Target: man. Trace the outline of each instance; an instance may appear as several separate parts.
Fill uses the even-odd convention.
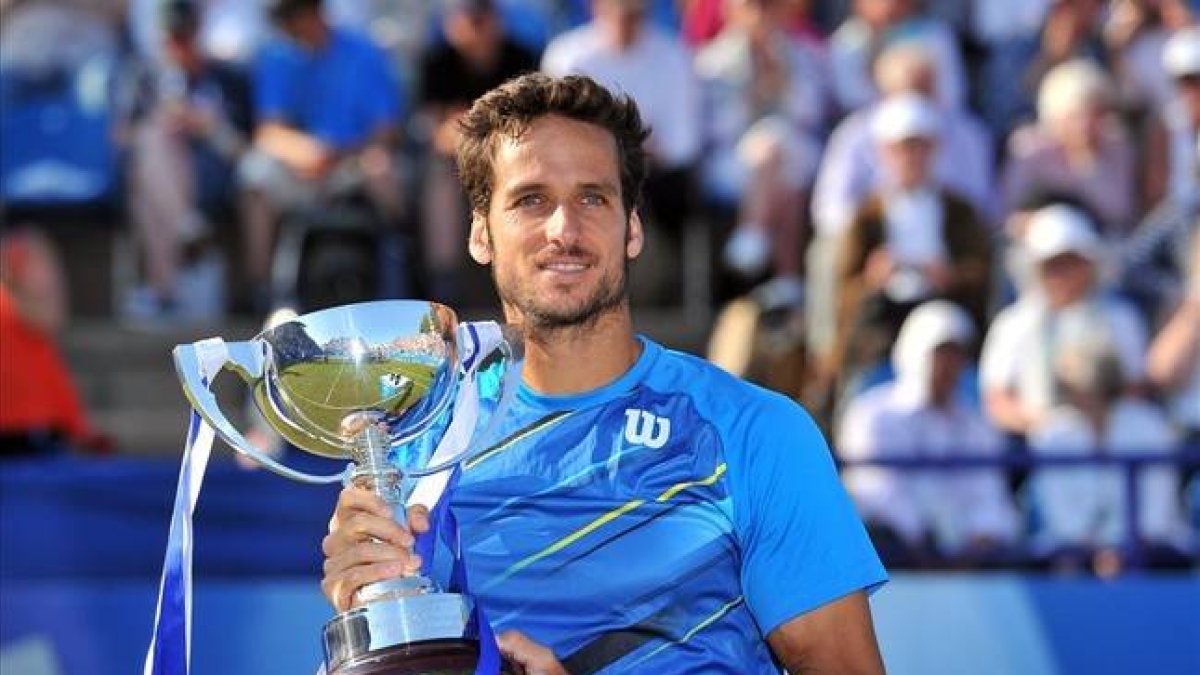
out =
[[[1023,244],[1036,269],[1037,282],[1014,303],[997,314],[986,337],[981,358],[981,384],[986,412],[995,425],[1013,434],[1025,435],[1037,430],[1054,406],[1062,403],[1061,394],[1055,386],[1054,359],[1075,336],[1103,329],[1111,338],[1123,380],[1135,388],[1145,383],[1146,328],[1134,309],[1122,300],[1106,296],[1097,278],[1104,250],[1094,224],[1080,211],[1060,204],[1043,208],[1030,217]]]
[[[130,190],[130,213],[145,260],[147,286],[136,289],[124,308],[138,318],[189,316],[195,318],[219,312],[220,284],[198,285],[212,264],[183,267],[186,249],[193,248],[206,236],[211,220],[225,216],[233,200],[235,167],[245,147],[251,124],[250,86],[238,70],[204,55],[197,38],[202,18],[193,0],[173,0],[162,7],[164,62],[149,75],[142,97],[131,113],[129,180]],[[200,295],[209,295],[210,303],[198,302]]]
[[[989,295],[991,260],[988,232],[970,205],[942,187],[934,176],[934,159],[938,142],[939,114],[933,103],[915,94],[896,96],[876,107],[871,129],[879,149],[885,176],[883,187],[860,207],[841,242],[836,268],[838,338],[829,364],[832,373],[844,387],[855,375],[884,357],[909,311],[925,300],[938,297],[951,299],[969,310],[976,323],[983,323]]]
[[[522,389],[496,437],[482,440],[490,449],[466,465],[453,499],[471,580],[501,635],[501,649],[530,672],[777,673],[776,659],[792,673],[882,673],[865,594],[886,577],[830,461],[827,448],[809,417],[788,400],[736,380],[715,368],[634,335],[626,290],[627,266],[642,250],[645,232],[637,209],[645,168],[642,141],[647,137],[635,105],[584,77],[521,76],[479,99],[464,118],[458,165],[473,208],[469,250],[475,261],[491,266],[507,319],[527,333]],[[378,499],[363,490],[344,489],[323,547],[327,557],[323,590],[337,609],[346,609],[359,586],[416,570],[421,561],[407,551],[413,540]],[[409,521],[416,532],[429,528],[425,511],[414,507]]]
[[[785,31],[784,3],[777,0],[727,0],[727,22],[721,34],[697,54],[695,64],[709,112],[704,136],[709,150],[701,164],[704,190],[709,200],[737,213],[737,225],[723,251],[724,262],[731,270],[750,280],[767,272],[783,283],[800,287],[804,202],[819,158],[819,135],[823,132],[827,107],[821,55],[806,50]]]
[[[421,107],[432,131],[432,151],[426,166],[422,205],[423,244],[429,291],[432,299],[455,303],[461,292],[458,281],[464,256],[461,246],[465,219],[460,187],[454,175],[453,160],[459,134],[458,120],[476,98],[514,76],[537,69],[537,57],[507,36],[492,0],[447,0],[442,26],[447,43],[433,47],[425,56],[421,68]]]
[[[267,45],[259,56],[254,79],[257,122],[253,148],[239,167],[244,192],[243,217],[246,233],[246,275],[252,289],[260,293],[271,263],[276,222],[285,210],[318,205],[331,199],[363,192],[385,222],[396,223],[402,216],[402,198],[392,148],[397,136],[400,113],[397,86],[384,53],[365,36],[331,26],[322,15],[322,0],[271,0],[270,16],[286,38]]]
[[[840,421],[837,448],[844,459],[994,457],[1003,451],[1003,442],[959,385],[976,335],[971,319],[961,308],[947,301],[937,300],[920,305],[905,321],[891,354],[896,380],[873,387],[855,398]],[[887,468],[862,467],[847,470],[844,480],[874,532],[882,551],[886,542],[895,548],[893,561],[917,562],[941,555],[966,563],[996,562],[1006,547],[1014,544],[1019,531],[1016,509],[1004,483],[1002,471],[988,468],[949,472],[913,472]]]

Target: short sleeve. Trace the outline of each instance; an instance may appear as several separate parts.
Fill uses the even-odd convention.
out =
[[[287,115],[288,65],[286,55],[282,53],[282,49],[270,44],[262,52],[255,62],[253,74],[253,98],[255,118],[260,121],[276,121],[284,119]]]
[[[769,394],[751,410],[745,411],[731,430],[733,437],[729,439],[730,485],[735,524],[743,550],[742,583],[746,601],[765,636],[789,620],[856,591],[875,588],[888,578],[852,503],[837,474],[827,443],[807,413],[785,397]]]

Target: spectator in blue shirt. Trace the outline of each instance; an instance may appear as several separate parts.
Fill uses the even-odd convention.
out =
[[[322,14],[322,0],[270,0],[270,17],[284,37],[267,44],[258,57],[254,74],[256,116],[258,120],[253,149],[240,167],[246,235],[247,282],[260,288],[270,266],[276,222],[284,211],[313,207],[347,196],[364,195],[386,223],[400,219],[402,209],[401,192],[392,147],[397,135],[401,109],[398,87],[384,52],[366,37],[329,24]]]

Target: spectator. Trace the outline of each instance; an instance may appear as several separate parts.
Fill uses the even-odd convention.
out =
[[[384,53],[365,36],[330,25],[322,15],[322,0],[271,0],[270,15],[285,37],[265,46],[259,56],[254,78],[257,123],[253,147],[238,167],[243,189],[243,223],[246,229],[246,275],[255,309],[264,309],[269,299],[263,289],[272,257],[274,235],[278,220],[285,211],[324,205],[335,199],[362,194],[389,226],[399,223],[403,215],[403,196],[393,151],[401,113],[397,86]]]
[[[1190,443],[1200,443],[1200,232],[1193,224],[1190,249],[1190,273],[1185,296],[1174,313],[1152,342],[1148,357],[1148,373],[1151,381],[1169,394],[1173,421]]]
[[[1042,457],[1070,457],[1103,456],[1131,457],[1169,454],[1176,448],[1176,438],[1162,412],[1148,403],[1129,396],[1120,360],[1103,325],[1083,326],[1063,343],[1053,365],[1055,377],[1063,394],[1061,400],[1032,431],[1030,438],[1031,452]],[[1099,574],[1112,574],[1124,564],[1119,550],[1128,540],[1124,476],[1118,467],[1054,467],[1036,469],[1030,477],[1031,502],[1040,524],[1033,537],[1034,552],[1058,566],[1073,566],[1089,560]],[[1178,476],[1173,468],[1160,465],[1143,468],[1138,476],[1137,535],[1148,548],[1150,564],[1175,564],[1183,562],[1190,538],[1182,513]]]
[[[969,205],[944,189],[933,176],[932,161],[937,141],[938,113],[934,103],[911,93],[891,99],[877,108],[871,127],[888,175],[883,187],[861,206],[844,238],[838,258],[838,338],[831,370],[840,387],[848,387],[859,373],[882,359],[908,313],[916,306],[932,298],[948,298],[969,309],[976,321],[982,323],[989,292],[991,257],[988,231]]]
[[[238,70],[204,56],[196,39],[201,17],[193,0],[172,0],[163,6],[164,64],[154,72],[130,120],[128,177],[130,214],[143,253],[148,285],[136,290],[125,308],[138,318],[208,317],[221,311],[220,269],[211,260],[194,262],[184,271],[188,282],[181,287],[181,267],[186,249],[195,247],[206,238],[213,221],[227,217],[234,197],[234,169],[246,145],[251,123],[249,86]]]
[[[844,460],[928,458],[998,457],[1004,443],[957,386],[969,362],[975,331],[967,314],[953,303],[939,300],[920,305],[906,320],[891,353],[897,380],[875,386],[853,399],[839,423],[837,451]],[[889,563],[919,562],[938,555],[979,562],[992,560],[1014,544],[1018,534],[1016,512],[1000,469],[979,468],[950,471],[916,472],[884,467],[847,468],[842,474],[886,560],[891,547],[899,546]]]
[[[1162,109],[1174,98],[1172,76],[1163,68],[1163,51],[1169,36],[1193,23],[1192,9],[1182,0],[1114,0],[1104,26],[1104,37],[1107,51],[1110,55],[1122,106],[1127,111],[1137,114]]]
[[[432,128],[432,148],[425,172],[422,205],[423,242],[429,291],[432,297],[453,304],[459,296],[457,279],[463,261],[466,218],[463,195],[454,171],[454,154],[459,134],[458,121],[476,98],[514,76],[537,69],[537,57],[506,36],[492,0],[448,0],[442,22],[447,42],[432,48],[425,56],[422,65],[420,101],[422,112]]]
[[[804,198],[814,176],[819,151],[818,142],[827,111],[821,61],[795,44],[782,28],[783,0],[727,0],[729,21],[721,35],[698,54],[695,65],[705,94],[707,151],[702,166],[705,190],[716,203],[738,210],[738,224],[723,253],[727,266],[751,279],[767,270],[792,284],[800,284]]]
[[[815,236],[808,250],[806,272],[810,347],[815,354],[828,355],[833,346],[835,303],[834,261],[841,237],[860,205],[881,186],[879,147],[871,133],[871,122],[876,112],[875,105],[853,112],[840,123],[829,140],[813,190],[812,209]],[[970,201],[977,213],[989,218],[995,211],[995,187],[992,178],[992,150],[986,129],[965,111],[941,105],[939,112],[940,125],[934,168],[937,181],[947,189]],[[875,62],[876,83],[886,99],[913,92],[937,100],[935,69],[931,54],[923,46],[907,43],[887,48]]]
[[[975,89],[973,98],[981,115],[995,138],[1006,138],[1010,132],[1023,118],[1033,116],[1032,96],[1025,80],[1025,75],[1038,54],[1042,28],[1053,0],[1006,0],[1002,2],[991,0],[971,0],[971,35],[980,47]]]
[[[936,70],[938,100],[948,107],[959,108],[965,104],[966,88],[963,63],[956,39],[951,29],[939,20],[922,16],[916,0],[854,0],[854,14],[835,31],[830,40],[830,53],[834,96],[842,112],[849,113],[874,101],[878,95],[871,78],[871,58],[890,45],[902,42],[919,42],[931,53]]]
[[[681,4],[681,31],[683,39],[693,48],[701,48],[721,33],[728,20],[727,0],[684,0]],[[804,50],[825,54],[825,37],[812,18],[815,0],[779,0],[780,25]]]
[[[994,425],[1011,433],[1024,435],[1038,429],[1062,398],[1054,385],[1054,356],[1063,352],[1073,331],[1102,330],[1111,337],[1121,368],[1122,381],[1138,387],[1145,380],[1146,331],[1140,317],[1127,303],[1104,294],[1097,277],[1102,260],[1102,244],[1090,220],[1079,211],[1059,204],[1041,209],[1029,219],[1024,245],[1037,271],[1037,283],[996,316],[986,337],[982,353],[980,378],[985,408]]]
[[[1085,59],[1107,64],[1108,58],[1102,32],[1102,22],[1105,0],[1051,0],[1041,29],[1039,51],[1025,72],[1023,80],[1026,92],[1038,92],[1047,74],[1058,66],[1074,60]]]
[[[653,131],[646,145],[650,158],[650,170],[645,191],[653,221],[673,236],[678,236],[690,211],[691,175],[700,153],[701,133],[699,91],[688,52],[679,40],[647,21],[647,0],[592,0],[592,21],[559,36],[550,43],[542,59],[542,70],[552,75],[584,74],[617,91],[630,95],[637,103],[643,119]]]
[[[1200,159],[1197,152],[1197,142],[1200,137],[1200,26],[1182,30],[1172,35],[1162,52],[1162,67],[1172,79],[1174,86],[1173,95],[1152,120],[1146,156],[1144,194],[1147,206],[1157,206],[1165,199],[1184,209],[1200,203]]]
[[[1038,123],[1016,130],[1010,140],[1003,182],[1006,213],[1035,190],[1055,189],[1075,194],[1098,216],[1103,234],[1113,240],[1131,231],[1135,216],[1134,152],[1129,139],[1119,119],[1113,114],[1114,92],[1112,82],[1099,66],[1087,60],[1073,60],[1057,66],[1047,74],[1038,92]]]
[[[202,10],[198,12],[200,20],[197,25],[195,39],[205,56],[228,62],[246,63],[250,61],[255,51],[266,35],[269,27],[262,2],[239,0],[201,0]],[[142,58],[156,65],[168,57],[163,48],[169,36],[164,33],[161,18],[164,2],[160,0],[127,0],[127,22],[134,47]]]
[[[874,106],[868,106],[849,115],[836,128],[829,140],[814,190],[812,211],[816,228],[823,234],[836,234],[844,230],[855,210],[870,193],[879,187],[881,174],[878,146],[870,134],[870,121],[875,113]],[[940,106],[939,117],[941,121],[935,167],[936,176],[941,183],[972,203],[976,210],[989,218],[995,214],[992,141],[983,125],[966,111]],[[902,94],[915,93],[939,101],[933,54],[921,45],[903,44],[885,50],[876,61],[875,76],[884,100]]]
[[[67,297],[61,264],[50,241],[37,231],[18,229],[7,232],[0,241],[0,459],[58,453],[67,449],[107,450],[109,443],[91,425],[70,373],[55,344],[55,338],[67,319]]]

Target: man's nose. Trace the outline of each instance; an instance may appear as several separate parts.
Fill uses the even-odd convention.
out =
[[[570,248],[577,242],[579,234],[579,218],[569,204],[560,204],[546,222],[546,236],[548,241],[559,245],[565,248]]]

